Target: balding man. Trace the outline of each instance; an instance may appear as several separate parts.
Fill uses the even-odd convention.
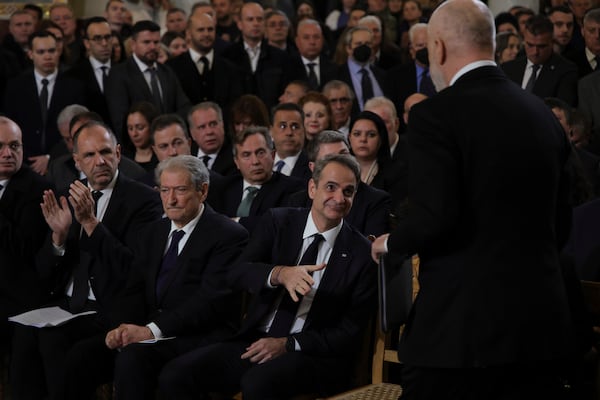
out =
[[[567,155],[567,145],[560,125],[541,101],[512,83],[494,64],[494,24],[492,14],[484,3],[472,0],[449,0],[434,11],[429,23],[428,44],[431,75],[438,91],[437,95],[413,106],[408,127],[410,163],[410,201],[407,215],[392,233],[378,238],[372,248],[374,258],[388,251],[397,254],[419,254],[421,261],[419,280],[420,290],[404,331],[398,356],[403,362],[403,399],[494,399],[555,398],[560,389],[554,362],[570,355],[571,318],[557,253],[563,242],[557,217],[567,217],[562,199],[561,174]]]

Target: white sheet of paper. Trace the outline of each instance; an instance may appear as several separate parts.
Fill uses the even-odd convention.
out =
[[[176,337],[166,337],[157,339],[156,338],[144,340],[137,343],[144,344],[153,344],[159,342],[159,341],[168,340],[174,339]]]
[[[71,320],[80,316],[93,314],[97,311],[91,311],[74,314],[64,310],[57,306],[53,307],[49,307],[37,309],[30,311],[8,318],[7,320],[29,326],[41,328],[46,327],[54,327],[62,325]]]

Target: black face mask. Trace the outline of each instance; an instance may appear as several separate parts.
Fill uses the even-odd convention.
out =
[[[425,47],[416,51],[415,57],[418,62],[422,64],[422,65],[429,66],[428,51],[429,50]]]
[[[364,44],[357,47],[353,50],[353,57],[357,62],[362,63],[366,63],[369,59],[371,56],[371,49],[368,45]]]

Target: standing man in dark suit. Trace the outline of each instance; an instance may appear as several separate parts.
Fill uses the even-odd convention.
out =
[[[263,127],[249,127],[234,141],[234,161],[241,174],[232,175],[217,182],[209,194],[208,202],[218,211],[232,218],[242,224],[251,234],[260,217],[271,208],[283,206],[289,195],[303,188],[303,182],[298,179],[286,176],[273,170],[274,155],[273,142],[267,128]]]
[[[419,278],[420,288],[400,342],[399,357],[404,363],[402,375],[403,399],[505,399],[554,398],[562,389],[558,368],[562,358],[571,355],[573,335],[572,323],[558,256],[566,232],[560,232],[560,225],[569,215],[562,173],[568,152],[565,136],[557,120],[540,100],[511,83],[494,63],[494,19],[486,4],[473,0],[449,0],[436,9],[429,22],[429,54],[431,75],[438,91],[437,95],[413,106],[409,119],[410,195],[409,212],[392,233],[378,238],[371,247],[374,259],[387,251],[397,255],[418,253],[421,261]]]
[[[8,26],[8,33],[4,38],[2,45],[3,48],[14,55],[20,68],[25,69],[31,66],[31,60],[28,56],[29,45],[28,41],[29,37],[36,29],[32,15],[25,10],[17,10],[11,14]]]
[[[274,170],[287,176],[291,176],[302,180],[307,184],[312,172],[308,167],[308,157],[303,149],[305,141],[304,118],[304,114],[301,108],[297,104],[289,103],[283,103],[273,108],[271,120],[272,124],[270,131],[272,136],[275,148]]]
[[[102,123],[91,121],[82,126],[75,135],[73,155],[78,167],[87,176],[87,184],[77,181],[70,185],[68,200],[64,195],[57,200],[52,191],[45,191],[41,205],[42,211],[51,231],[37,256],[36,265],[41,276],[56,283],[53,293],[56,297],[55,304],[72,313],[95,310],[95,314],[79,317],[59,327],[37,329],[18,325],[13,348],[11,371],[11,385],[15,399],[43,398],[44,386],[52,399],[63,399],[69,377],[66,372],[88,342],[102,338],[111,327],[110,314],[117,305],[118,294],[124,289],[134,257],[132,246],[139,233],[147,224],[160,218],[160,204],[157,194],[150,188],[131,180],[118,171],[120,148],[113,133]]]
[[[310,89],[316,91],[320,91],[327,82],[336,78],[337,74],[337,66],[327,57],[323,55],[324,37],[320,23],[313,19],[303,19],[297,25],[295,42],[299,55],[292,60],[295,64],[295,68],[301,70],[298,74],[302,79],[306,81]]]
[[[207,168],[224,176],[234,174],[237,170],[233,158],[232,147],[229,139],[225,134],[225,130],[222,110],[220,106],[213,102],[203,102],[191,108],[188,114],[188,124],[190,133],[195,145],[192,148],[192,154],[196,154],[198,158],[202,160]]]
[[[175,359],[165,366],[159,380],[161,391],[169,399],[193,399],[203,392],[241,390],[245,400],[291,398],[299,394],[314,393],[325,395],[347,388],[364,330],[374,311],[375,287],[375,268],[369,257],[369,245],[361,234],[342,221],[350,209],[360,177],[359,166],[351,156],[335,155],[318,162],[309,185],[309,194],[313,201],[311,209],[274,209],[265,215],[231,274],[233,286],[247,289],[253,296],[241,330],[232,340],[196,350]]]
[[[153,103],[161,113],[177,113],[184,117],[187,113],[190,104],[174,72],[167,66],[157,63],[158,51],[160,44],[160,27],[152,21],[139,21],[132,28],[131,44],[133,54],[128,60],[112,68],[107,82],[106,95],[110,100],[108,105],[112,123],[114,127],[117,138],[121,137],[129,108],[134,103],[140,101],[147,101]]]
[[[49,189],[50,184],[23,163],[23,147],[21,130],[14,122],[5,117],[0,117],[0,295],[3,299],[0,303],[0,317],[2,321],[0,328],[0,339],[5,343],[11,343],[7,318],[39,306],[45,302],[47,291],[37,273],[35,266],[35,255],[42,245],[46,231],[45,222],[39,206],[44,191]]]
[[[46,173],[49,159],[49,152],[56,143],[60,142],[61,138],[56,122],[58,115],[66,105],[84,103],[84,95],[82,85],[78,82],[66,76],[58,70],[59,57],[56,46],[56,38],[50,33],[46,31],[40,31],[31,35],[29,41],[30,48],[29,55],[33,62],[34,68],[21,74],[8,82],[4,100],[6,115],[18,124],[23,131],[24,155],[25,161],[29,163],[34,171],[42,175]]]
[[[353,115],[362,111],[367,100],[373,97],[384,95],[384,90],[387,91],[384,71],[375,66],[370,63],[372,55],[373,34],[368,28],[357,26],[348,31],[345,39],[348,56],[347,62],[339,67],[338,72],[339,79],[345,82],[352,88],[355,95],[355,101],[353,105]]]
[[[269,109],[278,103],[278,98],[290,81],[299,77],[293,77],[290,71],[290,63],[288,55],[283,51],[267,44],[264,38],[265,29],[264,20],[264,11],[261,5],[254,2],[244,3],[241,9],[238,24],[241,34],[241,40],[224,50],[223,55],[241,69],[244,93],[253,94],[261,98]]]
[[[542,98],[551,97],[557,97],[571,105],[575,105],[577,100],[577,68],[573,63],[553,52],[553,33],[554,27],[551,21],[545,16],[534,16],[527,21],[524,37],[524,44],[526,55],[502,64],[502,68],[508,77],[524,89]]]
[[[583,38],[584,46],[570,49],[571,50],[563,55],[577,65],[578,72],[578,77],[581,78],[586,76],[592,72],[600,69],[600,9],[595,8],[586,12],[583,21],[583,25],[580,30]]]
[[[87,51],[88,56],[83,58],[67,72],[67,75],[80,81],[84,86],[85,103],[87,107],[100,115],[104,121],[111,125],[107,102],[105,95],[106,86],[106,82],[111,69],[112,39],[110,26],[104,17],[92,17],[85,22],[83,43]]]
[[[189,47],[188,51],[175,58],[168,60],[167,65],[171,67],[177,76],[185,92],[193,105],[206,101],[213,101],[220,105],[224,110],[228,110],[233,101],[242,95],[242,81],[238,68],[215,51],[215,21],[210,15],[197,13],[189,17],[186,33],[189,39]]]
[[[159,189],[166,218],[149,225],[136,240],[137,256],[134,261],[128,285],[112,317],[115,322],[121,324],[84,351],[75,370],[70,371],[73,389],[66,398],[73,399],[89,398],[97,385],[110,380],[116,359],[114,378],[117,397],[124,399],[151,399],[154,395],[157,377],[164,363],[180,354],[231,335],[239,324],[239,302],[228,287],[226,278],[231,264],[236,260],[247,242],[248,234],[241,226],[214,211],[204,202],[209,188],[209,173],[201,161],[189,154],[165,159],[157,167]],[[136,344],[145,340],[158,340],[156,344]],[[120,349],[119,354],[111,349]],[[172,338],[164,341],[159,339]]]

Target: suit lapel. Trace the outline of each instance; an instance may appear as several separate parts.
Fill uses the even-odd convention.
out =
[[[140,70],[132,56],[127,62],[127,68],[129,71],[129,76],[133,78],[132,82],[132,86],[136,87],[142,90],[147,100],[148,98],[151,103],[152,99],[152,94],[149,87],[147,82],[144,76],[144,72]]]
[[[149,267],[149,285],[147,286],[148,298],[154,299],[157,307],[161,299],[156,298],[156,283],[158,274],[161,267],[164,254],[170,231],[171,223],[169,219],[165,218],[162,222],[157,235],[154,235],[155,240],[150,250],[152,252],[150,260],[155,260]],[[164,296],[164,291],[163,292],[163,298]]]

